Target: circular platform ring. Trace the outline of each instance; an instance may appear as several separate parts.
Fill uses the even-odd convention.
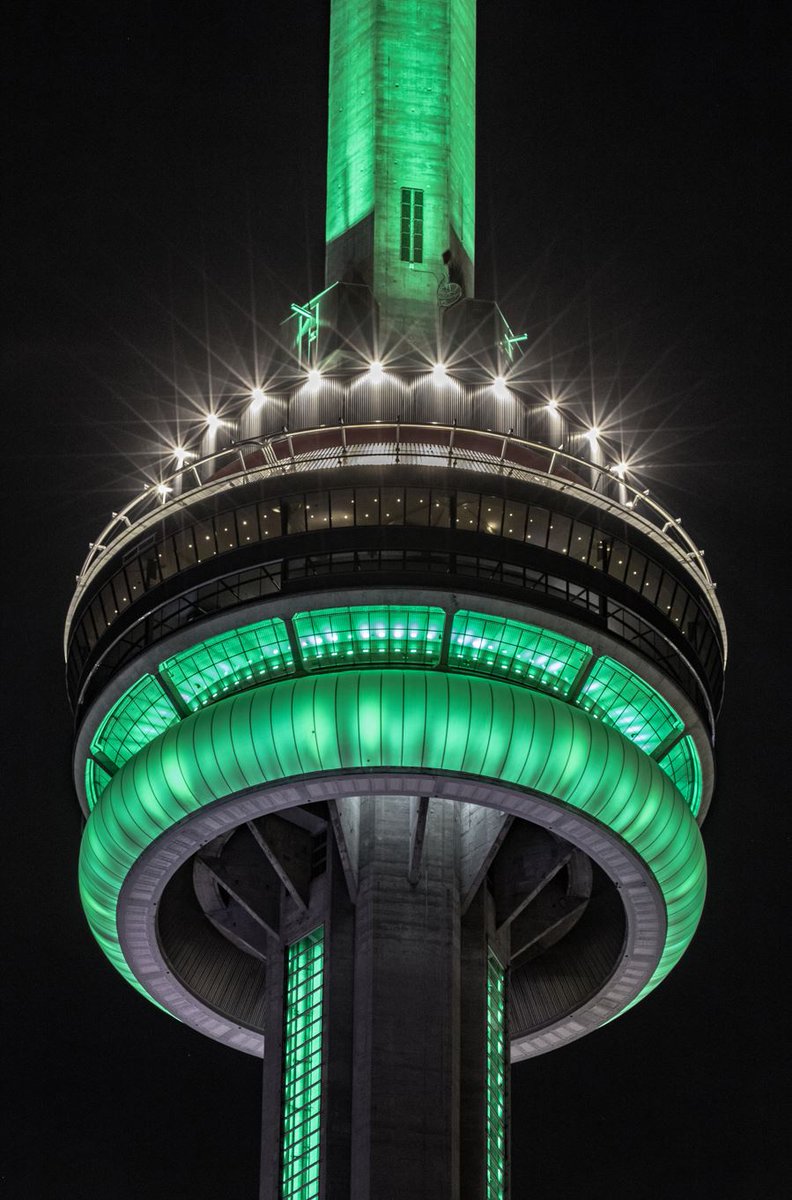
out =
[[[547,1030],[512,1047],[515,1057],[525,1057],[581,1034],[619,1014],[659,982],[683,953],[695,929],[704,899],[705,861],[697,825],[673,784],[651,759],[617,732],[553,697],[484,678],[411,670],[368,669],[275,682],[225,699],[165,732],[126,764],[105,791],[86,828],[81,856],[81,886],[87,915],[100,944],[119,970],[157,1003],[210,1036],[253,1053],[261,1053],[261,1036],[216,1015],[181,986],[162,958],[156,935],[156,903],[171,875],[208,840],[258,814],[344,794],[426,794],[493,806],[553,830],[597,861],[621,892],[628,932],[622,960],[600,994],[556,1030]]]

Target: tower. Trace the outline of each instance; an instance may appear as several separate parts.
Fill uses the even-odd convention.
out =
[[[689,943],[702,905],[705,864],[698,828],[713,789],[712,734],[722,686],[725,633],[708,571],[683,530],[532,386],[515,337],[496,305],[473,295],[473,0],[336,0],[333,6],[326,289],[292,307],[284,350],[251,400],[207,429],[197,454],[109,523],[83,566],[67,623],[68,680],[77,718],[75,776],[88,816],[81,858],[81,887],[91,928],[119,971],[159,1005],[211,1037],[264,1059],[261,1197],[504,1197],[508,1188],[508,1059],[523,1060],[587,1033],[625,1010],[661,980]]]

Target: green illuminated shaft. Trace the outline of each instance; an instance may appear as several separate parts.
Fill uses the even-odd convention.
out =
[[[450,276],[468,296],[473,294],[475,191],[475,0],[333,0],[331,21],[327,201],[327,284],[340,279],[372,286],[385,327],[408,333],[432,334],[436,323],[438,285]]]

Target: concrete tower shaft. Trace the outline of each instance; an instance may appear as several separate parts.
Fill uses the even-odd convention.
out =
[[[326,282],[365,283],[373,289],[384,326],[415,337],[434,337],[439,289],[451,283],[450,295],[473,295],[475,203],[475,0],[425,0],[419,6],[410,0],[333,0],[331,18],[326,243]]]

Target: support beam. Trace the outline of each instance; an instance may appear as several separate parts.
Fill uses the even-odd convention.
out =
[[[466,913],[486,876],[513,822],[513,818],[506,813],[476,805],[465,803],[460,805],[459,823],[460,827],[460,886],[462,898],[462,914]]]
[[[331,822],[351,899],[356,900],[358,888],[358,866],[360,831],[360,799],[356,797],[328,801]]]
[[[313,836],[305,830],[273,814],[248,822],[247,827],[291,898],[303,911],[307,911],[310,898],[311,871],[313,850]]]
[[[552,834],[523,822],[516,822],[511,828],[495,860],[491,873],[492,887],[496,908],[496,924],[500,931],[515,920],[569,861],[572,851],[569,845],[556,839]]]

